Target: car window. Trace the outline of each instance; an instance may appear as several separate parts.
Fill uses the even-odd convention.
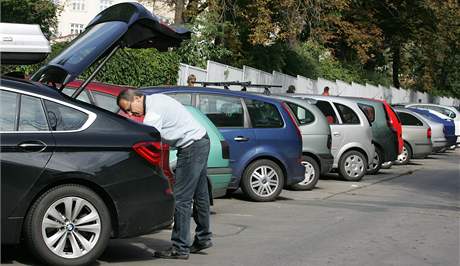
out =
[[[0,90],[0,131],[15,131],[16,127],[17,107],[18,94],[16,93]]]
[[[188,93],[175,93],[173,94],[167,94],[170,96],[181,103],[181,104],[186,105],[192,105],[192,94]]]
[[[277,108],[272,104],[256,100],[245,99],[245,103],[252,123],[252,127],[257,128],[276,128],[283,127],[284,124],[280,114]]]
[[[402,125],[411,126],[423,126],[423,122],[422,122],[417,118],[414,116],[410,114],[402,112],[399,112],[397,113],[401,121]]]
[[[32,96],[22,95],[21,97],[21,101],[19,119],[19,126],[18,131],[45,131],[49,130],[47,121],[46,117],[41,100],[41,99]]]
[[[345,124],[360,124],[360,121],[358,115],[350,108],[349,107],[342,104],[337,103],[333,103],[336,107],[342,120],[342,123]]]
[[[289,107],[294,115],[294,116],[299,124],[300,125],[305,125],[313,122],[315,118],[313,114],[308,110],[296,104],[290,102],[286,102],[286,103]]]
[[[95,91],[92,91],[94,99],[95,99],[96,103],[96,105],[102,108],[112,112],[118,112],[119,108],[116,101],[116,97],[108,94]]]
[[[337,124],[338,122],[338,120],[334,110],[329,102],[325,101],[322,101],[318,100],[315,105],[319,108],[326,118],[328,123],[331,124]]]
[[[86,88],[76,99],[87,103],[91,103],[87,93],[87,92]],[[62,92],[67,95],[70,96],[75,92],[75,90],[74,88],[70,88],[66,87],[67,88],[64,88]]]
[[[358,103],[359,108],[361,109],[370,123],[373,123],[375,120],[375,111],[374,107],[366,104]]]
[[[45,104],[51,128],[53,131],[57,131],[74,130],[80,129],[88,119],[88,115],[85,113],[70,107],[59,104],[51,101],[45,100]]]
[[[209,95],[203,94],[199,96],[199,110],[206,114],[209,119],[218,127],[244,127],[244,115],[242,103],[240,98],[216,95]]]

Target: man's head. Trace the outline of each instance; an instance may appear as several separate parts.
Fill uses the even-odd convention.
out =
[[[190,86],[194,86],[194,84],[196,81],[196,76],[194,74],[190,74],[187,79],[187,85]]]
[[[328,93],[329,93],[329,89],[330,90],[328,86],[326,86],[323,91],[323,92]]]
[[[118,95],[117,99],[117,103],[120,108],[120,109],[129,114],[135,116],[141,116],[145,115],[144,104],[144,98],[145,96],[140,91],[133,89],[125,89]]]

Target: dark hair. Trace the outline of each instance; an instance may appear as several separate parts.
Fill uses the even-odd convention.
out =
[[[119,105],[119,104],[122,99],[130,102],[133,101],[134,97],[137,96],[142,96],[144,95],[141,91],[133,89],[123,89],[125,90],[121,91],[117,97],[117,105]]]
[[[323,91],[326,92],[330,91],[329,90],[329,87],[327,86],[326,86]]]
[[[287,88],[289,89],[285,92],[288,93],[294,93],[295,91],[296,90],[294,85],[291,85]]]

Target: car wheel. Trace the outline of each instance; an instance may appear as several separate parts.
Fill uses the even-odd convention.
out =
[[[284,185],[284,175],[281,169],[275,162],[266,159],[262,159],[254,162],[249,165],[244,172],[242,182],[242,189],[245,194],[251,199],[258,202],[273,201],[281,192]]]
[[[109,211],[101,198],[91,190],[81,185],[61,185],[47,191],[35,201],[27,215],[24,226],[25,238],[27,245],[35,255],[49,265],[85,265],[94,261],[98,258],[105,249],[109,239],[111,231],[111,223]]]
[[[296,184],[289,186],[293,189],[298,190],[310,190],[314,188],[317,183],[319,179],[320,173],[320,169],[317,162],[312,158],[308,156],[303,156],[302,159],[302,165],[304,165],[305,169],[305,179],[302,181]]]
[[[339,165],[339,171],[341,176],[345,179],[349,181],[358,181],[362,179],[366,172],[367,164],[367,160],[361,152],[352,150],[345,153],[341,158]]]
[[[412,151],[409,145],[410,144],[404,143],[403,150],[401,154],[399,154],[397,160],[393,162],[397,165],[404,165],[408,164],[410,160],[412,157]]]
[[[385,162],[382,164],[381,169],[390,169],[392,167],[393,163],[392,161],[388,161],[390,162]]]
[[[382,166],[383,155],[381,149],[377,148],[376,147],[374,157],[370,166],[368,166],[366,173],[369,174],[377,174],[381,168]]]

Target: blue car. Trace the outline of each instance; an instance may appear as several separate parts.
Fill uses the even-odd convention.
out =
[[[453,120],[448,120],[441,118],[427,110],[416,108],[408,108],[408,109],[417,113],[435,122],[436,122],[440,123],[444,125],[444,133],[446,140],[447,138],[447,143],[446,147],[450,147],[451,146],[456,145],[457,140],[457,136],[455,134],[455,125]]]
[[[305,170],[301,163],[302,153],[302,142],[299,128],[283,103],[278,100],[259,95],[221,89],[198,87],[155,87],[141,89],[146,94],[165,93],[186,105],[195,106],[211,120],[220,131],[230,146],[230,162],[232,169],[232,177],[229,187],[229,191],[234,191],[241,187],[242,191],[253,201],[274,201],[284,187],[296,184],[304,179]]]

